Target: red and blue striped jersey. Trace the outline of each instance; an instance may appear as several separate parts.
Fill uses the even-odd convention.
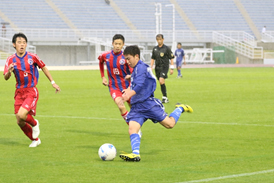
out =
[[[14,54],[7,58],[7,59],[4,70],[4,76],[8,71],[9,65],[14,62],[14,70],[13,72],[15,76],[16,80],[16,88],[28,88],[36,86],[38,82],[39,76],[37,66],[42,69],[45,65],[42,60],[40,60],[38,56],[29,52],[26,52],[24,56],[22,57],[17,56],[17,54]]]
[[[102,53],[98,58],[99,60],[99,64],[101,75],[102,78],[104,75],[104,62],[106,65],[108,75],[108,79],[109,85],[108,85],[110,89],[119,90],[121,91],[125,89],[130,85],[130,81],[129,81],[125,79],[126,75],[130,75],[131,74],[133,69],[129,66],[124,57],[122,51],[119,53],[114,53],[113,50]]]

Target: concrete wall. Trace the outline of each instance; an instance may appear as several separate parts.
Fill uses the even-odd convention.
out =
[[[270,43],[258,42],[257,45],[259,47],[263,47],[264,50],[274,50],[274,43]]]
[[[88,58],[88,46],[79,46],[75,45],[69,46],[64,46],[60,45],[56,46],[45,46],[37,45],[36,48],[36,52],[40,59],[44,61],[46,65],[51,66],[60,66],[75,65],[79,65],[79,61],[87,61],[89,60],[94,61],[96,57],[95,54],[95,48],[94,46],[90,46],[90,58]]]

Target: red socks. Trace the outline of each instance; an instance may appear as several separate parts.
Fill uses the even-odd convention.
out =
[[[38,137],[37,139],[33,139],[32,136],[32,128],[27,122],[24,127],[21,127],[22,130],[25,134],[31,141],[36,140],[38,140]]]
[[[36,126],[37,124],[37,123],[32,116],[33,115],[28,114],[26,120],[25,121],[32,126]]]
[[[127,118],[128,111],[127,111],[123,114],[121,114],[121,115],[128,125],[128,123],[126,120],[126,116]]]

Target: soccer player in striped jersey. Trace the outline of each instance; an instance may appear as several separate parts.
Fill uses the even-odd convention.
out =
[[[109,51],[103,53],[98,57],[101,76],[102,80],[102,84],[109,87],[109,91],[111,96],[118,107],[120,111],[121,115],[125,121],[127,116],[128,112],[124,103],[122,99],[122,91],[130,86],[130,81],[131,73],[133,69],[129,66],[124,57],[122,49],[124,45],[125,39],[123,35],[119,34],[115,34],[113,37],[112,42],[113,49]],[[104,64],[106,64],[107,71],[108,77],[108,81],[106,78],[104,72]],[[130,101],[128,101],[128,104],[131,108],[130,104]],[[139,134],[141,137],[141,132]]]
[[[132,153],[127,154],[127,153],[120,154],[120,158],[126,161],[135,161],[137,162],[141,160],[140,153],[140,146],[141,140],[137,134],[140,129],[146,120],[149,119],[155,123],[159,123],[163,126],[168,129],[173,128],[176,124],[180,117],[183,112],[188,112],[192,113],[193,109],[187,105],[176,103],[176,108],[169,116],[165,113],[163,105],[159,99],[154,98],[154,92],[156,88],[156,78],[153,74],[151,68],[146,64],[140,60],[140,51],[138,46],[127,46],[124,51],[125,58],[129,65],[134,69],[132,73],[131,80],[131,84],[129,88],[125,89],[122,96],[123,100],[128,101],[131,97],[131,103],[132,107],[127,117],[127,121],[129,122],[129,131],[130,139],[131,143]]]
[[[18,33],[13,36],[12,40],[13,46],[17,52],[9,57],[6,62],[4,69],[4,79],[8,81],[13,73],[16,79],[16,85],[14,109],[15,115],[16,115],[17,123],[25,134],[32,142],[28,147],[36,147],[41,144],[41,140],[38,137],[40,133],[39,124],[38,120],[37,120],[32,117],[36,115],[36,110],[37,102],[39,98],[39,94],[38,90],[36,86],[38,82],[39,75],[37,67],[41,69],[47,77],[51,83],[56,92],[60,92],[60,88],[54,81],[50,73],[43,62],[38,56],[29,52],[26,52],[27,42],[27,37],[22,33]]]

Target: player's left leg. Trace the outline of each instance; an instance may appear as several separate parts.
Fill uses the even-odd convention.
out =
[[[166,116],[167,117],[163,120],[164,121],[158,122],[166,128],[169,129],[173,128],[176,124],[180,117],[183,112],[187,112],[192,113],[193,111],[193,110],[190,106],[182,104],[177,103],[175,106],[176,106],[176,109],[168,116],[170,117]]]
[[[130,139],[131,143],[132,153],[126,154],[128,153],[120,154],[120,158],[126,161],[133,161],[137,162],[141,160],[140,155],[140,143],[141,139],[139,135],[138,136],[139,129],[140,131],[141,126],[138,122],[134,121],[130,121],[129,124],[129,131]]]

